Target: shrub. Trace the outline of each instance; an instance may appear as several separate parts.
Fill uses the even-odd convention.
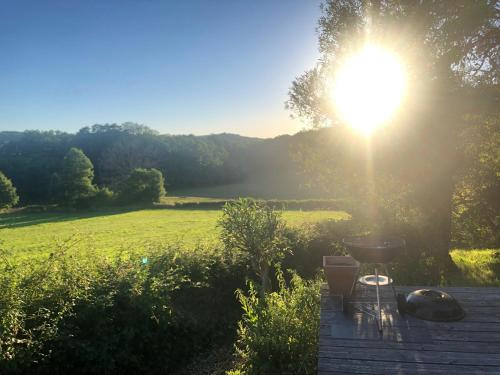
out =
[[[239,290],[238,296],[244,312],[242,319],[238,326],[238,337],[236,345],[237,364],[235,369],[229,373],[234,375],[239,374],[255,375],[276,374],[312,374],[316,372],[320,301],[319,291],[320,287],[319,281],[305,281],[293,273],[289,286],[286,285],[282,274],[278,271],[279,291],[267,294],[264,299],[258,298],[255,288],[250,284],[249,294],[244,294]]]
[[[115,195],[113,191],[106,187],[102,187],[104,188],[98,188],[95,194],[91,199],[90,201],[90,205],[94,207],[108,207],[114,205],[115,201]]]
[[[9,179],[0,171],[0,209],[9,208],[17,204],[19,200],[19,198],[17,194],[16,189],[13,185],[10,179]]]
[[[284,269],[294,269],[301,277],[312,278],[322,266],[322,258],[326,255],[346,255],[346,249],[341,240],[348,236],[359,234],[361,230],[352,220],[342,220],[338,221],[330,220],[299,228],[287,228],[284,234],[290,250],[285,256],[282,263]]]
[[[219,224],[221,228],[221,239],[226,249],[233,254],[242,257],[244,261],[251,265],[252,269],[261,280],[261,296],[270,288],[269,272],[273,264],[280,261],[286,249],[283,234],[285,226],[281,213],[260,202],[247,199],[240,199],[233,202],[227,202],[223,208]]]
[[[121,185],[120,194],[120,201],[127,203],[146,203],[159,202],[161,198],[165,195],[164,180],[162,173],[158,170],[153,168],[151,169],[135,168],[129,175]]]
[[[134,257],[119,256],[110,260],[89,252],[83,258],[75,255],[64,245],[48,259],[18,266],[5,263],[0,272],[0,374],[29,374],[148,373],[170,373],[199,352],[209,350],[232,335],[240,315],[240,310],[233,291],[244,286],[244,274],[238,265],[228,262],[217,248],[199,248],[182,250],[174,247],[149,251],[146,262]]]

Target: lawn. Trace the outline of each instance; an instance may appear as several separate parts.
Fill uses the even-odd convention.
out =
[[[181,244],[191,246],[201,243],[216,241],[218,236],[217,221],[221,213],[220,210],[158,209],[127,211],[108,211],[73,213],[29,213],[17,212],[6,214],[0,214],[0,239],[2,248],[6,249],[10,258],[20,261],[53,252],[57,242],[73,239],[78,242],[75,246],[82,249],[90,249],[109,254],[118,252],[139,253],[148,247],[160,244]],[[347,219],[349,215],[342,211],[286,211],[283,216],[289,225],[296,226],[328,219],[333,220]]]
[[[466,286],[493,286],[500,287],[500,249],[472,249],[464,250],[456,249],[451,252],[452,259],[461,271],[461,276],[456,280],[449,280],[453,285]]]

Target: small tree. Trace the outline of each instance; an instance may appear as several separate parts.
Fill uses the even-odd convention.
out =
[[[123,182],[120,192],[120,199],[125,202],[134,203],[142,202],[143,203],[159,202],[160,200],[166,193],[164,186],[164,179],[161,171],[153,168],[151,169],[135,168]]]
[[[17,204],[19,200],[19,198],[17,194],[16,189],[13,185],[10,179],[9,179],[0,171],[0,209],[9,208]]]
[[[62,196],[62,203],[71,206],[79,205],[86,200],[94,196],[96,192],[96,187],[93,183],[94,172],[92,163],[88,157],[79,149],[75,148],[71,148],[64,158],[60,178],[60,185]]]
[[[261,296],[264,297],[270,286],[269,279],[269,273],[272,265],[283,257],[286,248],[283,235],[285,224],[282,218],[281,212],[274,210],[265,204],[248,199],[239,199],[238,201],[226,203],[222,210],[222,216],[219,221],[219,225],[222,229],[221,234],[221,239],[228,251],[237,252],[245,257],[250,264],[253,270],[261,280]]]

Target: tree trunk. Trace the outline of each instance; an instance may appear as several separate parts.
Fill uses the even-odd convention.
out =
[[[446,271],[456,271],[457,269],[450,255],[451,244],[452,216],[452,202],[454,189],[453,178],[450,176],[441,180],[431,192],[432,196],[428,203],[429,222],[428,231],[428,245],[433,254],[444,267]]]
[[[427,200],[425,210],[429,220],[428,226],[429,238],[428,247],[446,271],[452,271],[457,269],[450,255],[451,243],[453,196],[455,188],[454,178],[459,166],[458,138],[457,137],[458,131],[463,125],[462,114],[451,109],[456,108],[447,96],[436,99],[441,105],[435,108],[423,133],[425,137],[421,139],[424,145],[423,151],[427,153],[426,162],[426,174],[420,187],[426,191]],[[432,135],[431,139],[427,135]]]

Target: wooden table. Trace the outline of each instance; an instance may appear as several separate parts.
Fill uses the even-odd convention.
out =
[[[371,316],[358,312],[344,314],[336,299],[329,296],[326,284],[322,289],[319,345],[318,374],[378,374],[382,375],[399,374],[439,374],[443,375],[478,374],[500,374],[500,288],[439,288],[457,299],[466,312],[466,318],[457,322],[433,322],[416,319],[407,315],[401,316],[397,313],[395,301],[390,287],[381,287],[381,297],[384,329],[382,333],[378,332],[376,323]],[[358,285],[355,295],[351,300],[355,303],[367,303],[373,305],[376,299],[374,287]],[[396,288],[397,292],[408,292],[429,287],[405,286]]]

